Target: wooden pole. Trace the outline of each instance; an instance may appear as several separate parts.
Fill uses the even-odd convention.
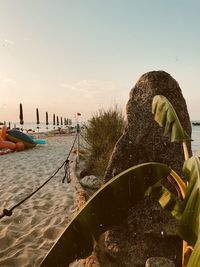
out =
[[[77,163],[79,163],[80,159],[80,127],[78,121],[77,123]]]

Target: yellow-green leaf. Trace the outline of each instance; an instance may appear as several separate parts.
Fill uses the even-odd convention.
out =
[[[199,238],[195,245],[195,246],[190,257],[189,261],[187,265],[187,267],[199,267],[200,265],[200,238]]]
[[[182,142],[186,140],[191,140],[191,139],[182,127],[176,112],[171,104],[166,97],[165,97],[161,95],[157,95],[153,98],[152,109],[152,113],[154,114],[154,118],[159,125],[164,128],[164,135],[171,134],[171,142]]]
[[[189,245],[194,246],[196,242],[200,235],[200,229],[199,225],[200,221],[200,162],[198,157],[194,156],[187,160],[184,165],[183,170],[188,181],[188,185],[184,202],[184,208],[180,226],[180,232],[183,239],[187,241]]]
[[[181,214],[182,208],[182,204],[180,200],[171,192],[159,182],[158,182],[147,190],[146,195],[151,196],[157,201],[158,201],[162,208],[170,212],[176,219],[180,220],[182,213]]]

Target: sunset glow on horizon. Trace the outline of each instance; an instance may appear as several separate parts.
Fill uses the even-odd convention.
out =
[[[178,81],[187,103],[191,119],[196,121],[200,118],[199,114],[200,88],[199,72],[200,68],[199,53],[200,42],[199,15],[200,2],[196,0],[188,1],[184,0],[168,1],[157,0],[153,1],[137,0],[116,1],[94,0],[75,1],[69,0],[53,1],[0,0],[1,7],[0,12],[0,22],[1,26],[0,37],[0,121],[19,121],[19,104],[23,103],[25,121],[35,121],[35,108],[39,109],[43,122],[45,118],[45,112],[55,113],[61,116],[73,118],[76,112],[81,112],[83,120],[86,120],[99,109],[111,107],[117,104],[125,113],[125,106],[131,89],[143,73],[154,70],[163,70],[167,72]]]

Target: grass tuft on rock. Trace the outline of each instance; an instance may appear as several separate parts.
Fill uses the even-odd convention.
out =
[[[90,154],[87,168],[94,173],[99,176],[103,176],[107,166],[110,157],[114,147],[116,143],[122,134],[125,126],[125,120],[121,110],[116,105],[114,108],[110,108],[107,110],[103,109],[99,109],[88,122],[85,128],[85,139],[87,143]]]

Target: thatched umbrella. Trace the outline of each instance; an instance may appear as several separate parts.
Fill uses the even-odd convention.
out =
[[[40,127],[39,126],[40,123],[39,118],[39,111],[37,107],[36,109],[36,119],[37,129],[39,130]]]
[[[19,116],[21,128],[22,132],[23,130],[23,126],[24,122],[23,117],[23,110],[21,102],[20,105],[20,112]]]
[[[48,129],[49,122],[48,121],[48,112],[46,112],[46,129]]]
[[[53,125],[54,127],[53,128],[55,129],[55,114],[53,114]]]

